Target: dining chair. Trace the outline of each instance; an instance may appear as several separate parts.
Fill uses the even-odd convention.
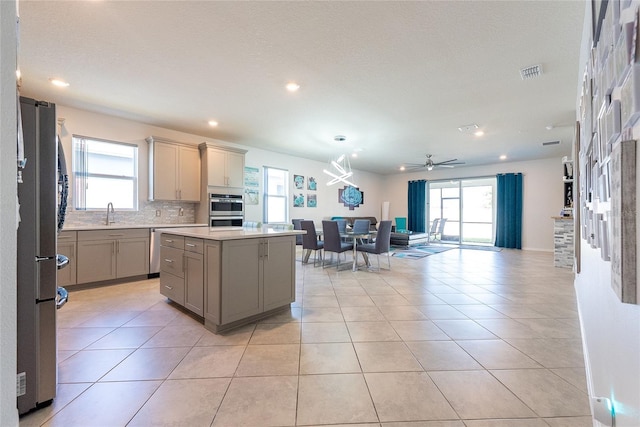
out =
[[[356,247],[356,254],[362,252],[366,264],[368,260],[365,254],[377,254],[378,272],[380,269],[380,262],[379,258],[380,254],[387,253],[388,263],[388,269],[391,270],[390,257],[390,241],[392,221],[388,220],[380,221],[375,242],[376,243],[358,244]]]
[[[347,251],[353,250],[353,243],[346,243],[342,241],[339,231],[337,221],[331,221],[323,220],[322,223],[323,230],[324,248],[323,268],[325,265],[327,251],[337,253],[336,269],[338,269],[340,264],[340,254]],[[346,253],[345,255],[345,262],[346,260]]]
[[[347,230],[347,220],[345,219],[337,219],[335,220],[338,226],[338,230],[341,236],[341,240],[345,242],[349,242],[349,238],[346,236]]]
[[[294,230],[302,230],[300,222],[304,220],[302,219],[292,219],[293,227]],[[296,245],[302,245],[303,243],[303,235],[296,235]]]
[[[306,231],[306,234],[303,234],[303,242],[302,246],[306,253],[304,257],[302,262],[304,263],[308,262],[309,254],[310,256],[311,251],[314,251],[314,266],[315,268],[318,258],[318,252],[320,252],[320,258],[322,261],[322,252],[324,245],[323,241],[318,240],[317,234],[315,228],[314,222],[310,220],[301,220],[301,228]]]
[[[355,221],[354,219],[352,230],[354,234],[362,233],[364,234],[369,233],[370,229],[370,220],[366,219],[356,219]],[[363,238],[359,238],[359,243],[363,243],[366,239],[368,242],[368,238],[364,239]]]
[[[428,239],[429,242],[437,240],[436,239],[436,237],[438,229],[438,223],[440,219],[441,218],[435,218],[433,221],[429,232]]]

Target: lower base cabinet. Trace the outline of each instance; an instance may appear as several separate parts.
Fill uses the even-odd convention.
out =
[[[204,240],[173,235],[163,232],[161,242],[160,293],[180,305],[200,316],[204,315]]]
[[[205,249],[205,326],[212,328],[216,332],[224,329],[225,325],[233,324],[285,306],[294,301],[295,295],[295,236],[276,237],[229,240],[218,242],[207,241]]]
[[[111,229],[105,230],[77,231],[77,283],[88,283],[149,274],[149,238],[148,229]]]

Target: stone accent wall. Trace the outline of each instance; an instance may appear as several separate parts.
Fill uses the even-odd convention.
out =
[[[139,207],[139,211],[119,211],[115,205],[115,226],[137,225],[170,224],[190,224],[195,223],[195,219],[196,203],[192,203],[168,201],[141,201]],[[106,220],[106,205],[104,210],[93,211],[76,211],[68,206],[65,222],[65,226],[89,226],[105,224]],[[160,216],[156,216],[156,210],[160,210]],[[182,208],[182,215],[180,215],[180,208]]]
[[[574,227],[573,218],[567,219],[554,219],[554,266],[564,268],[573,268],[574,258]]]

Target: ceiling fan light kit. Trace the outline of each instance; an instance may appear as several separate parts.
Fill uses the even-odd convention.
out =
[[[415,170],[425,168],[429,171],[431,171],[436,167],[441,167],[452,168],[456,165],[461,165],[466,163],[464,162],[459,162],[457,158],[447,160],[439,162],[434,162],[432,158],[433,154],[427,154],[425,163],[419,164],[406,164],[405,170]]]

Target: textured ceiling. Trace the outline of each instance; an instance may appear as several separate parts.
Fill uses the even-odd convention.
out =
[[[386,174],[395,173],[404,162],[421,162],[429,152],[436,162],[456,158],[470,166],[497,162],[502,153],[511,161],[568,155],[572,143],[580,44],[586,1],[567,1],[279,2],[157,1],[20,1],[19,64],[23,79],[21,93],[65,105],[113,115],[199,135],[323,161],[342,152],[362,150],[352,162],[353,168]],[[519,69],[541,63],[544,74],[535,79],[521,80]],[[459,132],[458,126],[476,123],[486,133],[481,138]],[[47,79],[54,77],[65,79],[71,85],[64,89],[53,87]],[[288,93],[283,86],[292,79],[302,86],[297,93]],[[342,144],[332,140],[338,133],[348,137]],[[562,144],[543,147],[542,142],[560,140]],[[217,129],[207,126],[210,118],[219,121]]]

